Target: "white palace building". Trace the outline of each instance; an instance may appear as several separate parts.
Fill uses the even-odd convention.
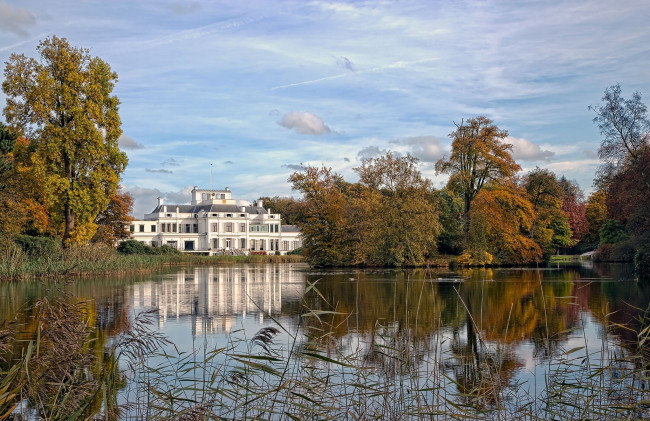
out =
[[[239,206],[227,186],[224,190],[202,189],[193,187],[191,205],[165,205],[162,197],[158,199],[158,206],[150,213],[145,215],[143,220],[133,220],[129,227],[132,238],[145,244],[155,246],[168,245],[184,252],[215,255],[220,254],[242,255],[247,254],[285,254],[301,246],[301,234],[297,226],[281,224],[281,214],[275,214],[263,207],[262,201],[258,201],[254,206]]]

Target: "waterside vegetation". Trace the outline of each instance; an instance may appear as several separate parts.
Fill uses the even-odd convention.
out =
[[[184,254],[172,248],[147,246],[133,240],[124,241],[118,250],[111,246],[101,243],[93,243],[86,245],[63,248],[60,239],[48,237],[35,237],[23,235],[15,238],[0,238],[0,281],[17,280],[38,280],[103,273],[123,273],[137,271],[151,271],[168,266],[186,266],[215,265],[245,263],[288,263],[303,262],[304,258],[299,255],[284,255],[208,256]]]
[[[596,343],[574,334],[582,321],[575,308],[586,285],[572,282],[540,282],[542,272],[530,270],[518,285],[481,281],[460,286],[406,278],[367,291],[381,299],[357,299],[353,291],[370,280],[360,276],[357,282],[309,282],[302,299],[298,326],[283,325],[277,319],[248,338],[243,330],[232,330],[227,343],[216,346],[197,337],[190,350],[174,348],[155,328],[156,314],[146,310],[131,318],[128,310],[114,312],[101,331],[99,310],[93,302],[67,294],[41,299],[15,317],[16,322],[0,328],[0,420],[32,418],[55,419],[65,415],[81,418],[170,420],[273,419],[307,420],[311,419],[572,420],[646,419],[650,414],[650,392],[647,381],[649,323],[647,310],[614,300],[612,309],[597,301],[589,304],[605,328]],[[535,375],[527,383],[515,380],[514,373],[524,368],[511,349],[523,337],[532,339],[536,354]],[[481,269],[472,278],[494,278],[491,269]],[[559,339],[573,336],[570,350],[558,347]],[[391,307],[394,315],[388,320],[376,315]],[[452,290],[457,296],[439,294],[442,288]],[[360,342],[350,341],[351,332],[359,334]],[[509,311],[495,311],[508,304]]]

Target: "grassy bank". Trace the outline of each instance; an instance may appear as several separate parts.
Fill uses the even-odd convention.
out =
[[[119,273],[137,271],[152,270],[167,266],[200,265],[215,265],[245,263],[278,263],[303,262],[302,256],[292,255],[280,256],[270,255],[230,256],[209,256],[191,255],[179,253],[167,254],[134,254],[126,255],[119,253],[114,249],[105,245],[95,244],[67,249],[54,248],[45,252],[28,253],[14,244],[4,243],[0,249],[0,280],[22,280],[103,273]]]
[[[549,260],[549,263],[572,263],[586,261],[590,260],[590,257],[586,257],[581,255],[552,255]]]

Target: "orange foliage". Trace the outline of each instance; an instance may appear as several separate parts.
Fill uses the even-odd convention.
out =
[[[496,257],[512,263],[527,263],[541,261],[542,257],[542,252],[539,246],[528,236],[534,220],[533,206],[525,197],[525,193],[515,187],[490,190],[484,190],[479,193],[474,200],[470,214],[471,225],[470,229],[471,239],[473,243],[485,249]]]

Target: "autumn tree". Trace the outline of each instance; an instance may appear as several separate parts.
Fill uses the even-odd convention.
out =
[[[609,186],[606,204],[608,218],[617,220],[624,225],[629,232],[638,235],[645,233],[650,233],[650,195],[644,184],[640,180],[644,174],[650,174],[650,148],[646,148],[636,160],[630,162],[616,174]]]
[[[588,223],[586,217],[586,204],[584,199],[584,195],[577,182],[568,180],[563,176],[558,180],[564,191],[564,195],[562,201],[562,209],[568,217],[569,226],[571,230],[573,243],[577,243],[583,240],[588,235]]]
[[[472,201],[487,183],[511,177],[521,169],[511,156],[512,145],[502,142],[508,135],[508,131],[500,129],[488,118],[481,116],[456,124],[457,129],[449,135],[453,139],[451,155],[447,158],[443,158],[436,163],[436,172],[451,175],[448,184],[449,188],[457,192],[463,197],[465,215],[469,215]]]
[[[87,49],[71,47],[66,39],[54,36],[41,42],[38,47],[40,60],[13,53],[5,66],[2,88],[8,99],[4,112],[9,124],[29,139],[31,170],[42,183],[44,194],[43,200],[48,204],[48,212],[55,223],[61,226],[64,246],[88,241],[96,231],[95,218],[108,204],[111,196],[115,194],[121,173],[126,166],[127,158],[118,148],[118,138],[121,134],[118,110],[119,101],[112,93],[117,77],[108,64],[97,57],[91,57]]]
[[[30,154],[29,145],[27,140],[0,123],[0,233],[10,236],[24,233],[37,235],[44,234],[51,234],[51,225],[45,202],[42,198],[42,188],[39,180],[33,172],[28,158]]]
[[[641,95],[636,91],[630,99],[623,99],[619,84],[606,88],[601,105],[589,108],[596,112],[594,121],[598,126],[603,137],[599,153],[600,157],[605,161],[606,177],[601,177],[600,187],[606,191],[605,202],[607,217],[600,229],[600,246],[597,254],[603,259],[628,261],[635,260],[638,269],[650,273],[650,211],[650,145],[650,120],[647,115],[647,106],[641,102]],[[611,243],[606,248],[602,243]]]
[[[529,237],[533,238],[547,256],[560,248],[573,245],[572,236],[568,216],[562,207],[565,195],[562,185],[554,173],[547,169],[538,168],[528,173],[524,180],[524,187],[530,201],[533,206],[534,218]]]
[[[526,197],[526,193],[516,186],[512,185],[493,189],[484,189],[476,197],[470,213],[471,224],[470,229],[471,247],[474,247],[473,254],[477,255],[476,247],[483,247],[500,262],[515,263],[528,263],[542,261],[542,251],[538,244],[529,236],[534,222],[535,215],[532,203]]]
[[[321,266],[333,266],[351,264],[350,258],[347,223],[347,204],[345,192],[347,184],[339,174],[326,167],[319,167],[306,166],[300,171],[296,171],[290,175],[289,180],[292,184],[292,189],[302,193],[305,201],[305,219],[297,223],[302,233],[306,256],[310,264]]]
[[[26,211],[21,203],[20,186],[18,182],[18,178],[14,176],[16,173],[14,166],[14,148],[18,134],[7,128],[4,124],[0,123],[0,233],[11,236],[21,232],[25,223],[25,219]]]
[[[107,208],[98,214],[94,221],[97,226],[97,229],[92,239],[92,242],[98,242],[113,245],[118,241],[127,239],[131,237],[130,233],[126,226],[134,219],[130,215],[133,205],[133,197],[127,192],[120,193],[118,190],[110,199]]]
[[[296,225],[298,221],[304,220],[304,202],[300,200],[297,200],[292,197],[283,197],[275,196],[271,197],[264,196],[257,199],[262,200],[265,208],[271,209],[273,213],[280,213],[284,224]]]
[[[588,241],[594,243],[598,243],[599,241],[600,230],[607,219],[607,211],[606,202],[607,194],[602,190],[598,190],[590,195],[585,206],[585,214],[588,224]]]
[[[372,244],[371,261],[388,266],[411,265],[421,264],[428,255],[435,251],[437,237],[440,231],[438,206],[431,193],[430,181],[422,177],[417,167],[418,160],[410,155],[398,156],[389,152],[382,156],[363,160],[361,166],[354,169],[359,175],[359,183],[368,188],[365,195],[368,199],[367,217],[371,222],[366,240]]]

